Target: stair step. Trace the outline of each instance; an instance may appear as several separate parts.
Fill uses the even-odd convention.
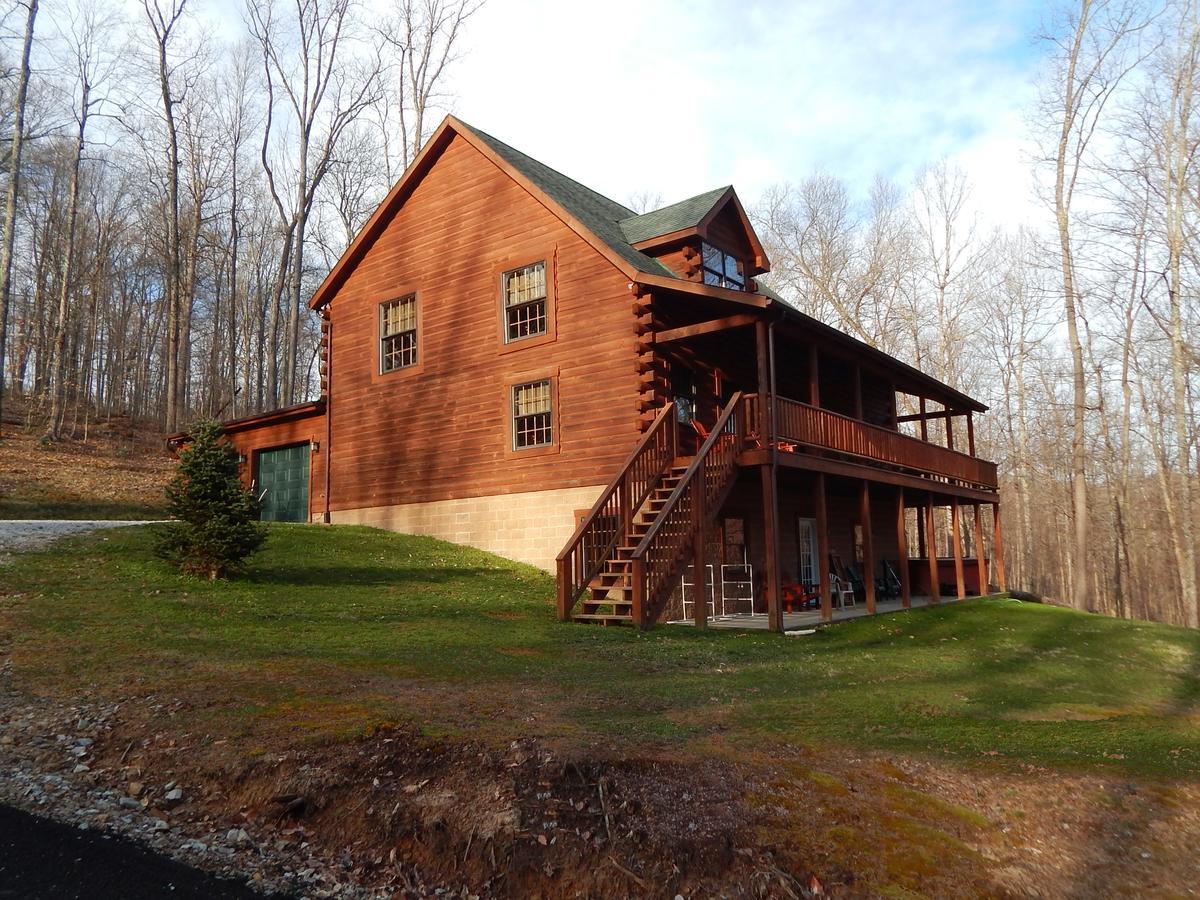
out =
[[[600,608],[607,607],[611,607],[614,614],[629,614],[632,607],[632,600],[594,600],[592,601],[583,601],[582,605],[584,614],[596,614]]]
[[[620,587],[622,582],[626,579],[628,573],[603,570],[588,583],[587,587],[591,589],[611,589]]]
[[[607,586],[592,587],[592,591],[604,591],[605,595],[595,596],[593,600],[583,601],[586,602],[603,602],[606,595],[615,593],[619,595],[623,594],[627,595],[632,591],[631,587],[623,585],[605,585]]]
[[[633,617],[629,615],[591,614],[584,613],[572,616],[574,621],[586,623],[595,623],[607,626],[610,625],[633,625]]]

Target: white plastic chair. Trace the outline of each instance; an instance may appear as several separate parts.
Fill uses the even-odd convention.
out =
[[[835,605],[841,608],[848,606],[856,606],[856,601],[853,588],[848,581],[844,581],[834,573],[830,573],[830,581],[832,596]]]

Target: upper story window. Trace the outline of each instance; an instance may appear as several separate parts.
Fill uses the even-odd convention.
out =
[[[516,385],[512,389],[513,415],[513,446],[515,450],[552,445],[553,441],[552,383],[548,378]]]
[[[417,299],[414,294],[380,304],[380,372],[385,373],[415,365],[417,359]]]
[[[506,272],[502,281],[504,313],[505,341],[510,342],[547,333],[547,321],[546,263],[542,261],[525,267]]]
[[[736,290],[746,290],[745,278],[741,261],[719,248],[705,242],[702,246],[702,270],[704,283]]]

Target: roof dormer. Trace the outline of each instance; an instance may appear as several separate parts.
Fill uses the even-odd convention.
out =
[[[769,260],[733,188],[726,186],[650,212],[622,220],[621,228],[633,248],[657,259],[681,277],[711,285],[739,290],[753,289],[753,276],[769,271]]]

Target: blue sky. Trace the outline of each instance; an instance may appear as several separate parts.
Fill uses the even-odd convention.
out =
[[[856,193],[865,193],[877,172],[905,184],[925,164],[946,156],[966,169],[975,183],[975,199],[986,221],[1013,223],[1035,216],[1028,174],[1028,111],[1045,48],[1033,41],[1049,6],[1030,2],[904,2],[735,2],[731,0],[601,0],[490,0],[471,25],[449,84],[452,110],[466,120],[620,201],[640,191],[658,192],[668,202],[732,181],[750,204],[767,185],[823,170],[843,177]]]

